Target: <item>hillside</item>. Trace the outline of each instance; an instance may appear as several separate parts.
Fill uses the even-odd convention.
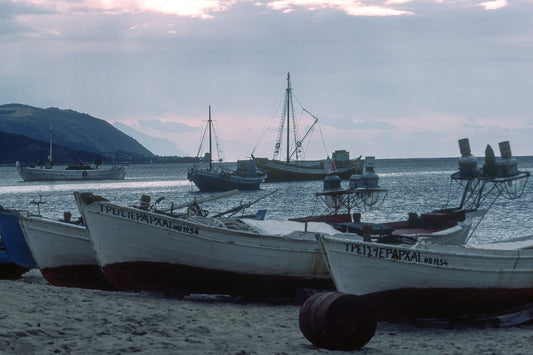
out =
[[[8,134],[24,136],[36,141],[48,143],[50,138],[50,125],[52,126],[54,150],[56,145],[64,148],[79,157],[82,152],[94,153],[109,158],[115,159],[117,155],[124,157],[151,157],[155,155],[134,139],[122,132],[105,121],[88,115],[70,110],[63,110],[56,108],[43,109],[19,104],[0,105],[0,131]],[[28,150],[33,143],[22,139],[13,143],[18,146],[18,150]],[[5,151],[0,151],[1,155],[5,155]],[[47,154],[43,157],[39,156],[42,160],[46,158]],[[0,160],[5,160],[7,156],[3,156]],[[16,151],[15,146],[10,149]],[[56,151],[53,158],[57,158]],[[9,157],[11,161],[15,159]]]
[[[31,164],[37,164],[40,160],[46,163],[47,156],[49,155],[49,143],[36,140],[20,135],[11,134],[0,131],[0,164],[14,164],[15,160]],[[65,163],[67,164],[81,161],[85,163],[92,163],[97,159],[107,162],[107,158],[97,153],[80,151],[76,151],[60,146],[53,144],[53,157],[55,162],[60,164]]]

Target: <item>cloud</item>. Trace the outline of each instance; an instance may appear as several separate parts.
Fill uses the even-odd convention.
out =
[[[388,2],[384,4],[384,6],[375,5],[374,2],[368,4],[362,1],[340,0],[325,1],[323,0],[278,0],[276,1],[264,1],[256,2],[256,5],[270,8],[274,10],[279,10],[285,13],[292,12],[297,8],[301,8],[312,11],[323,9],[332,9],[345,12],[347,14],[353,16],[392,16],[413,14],[411,13],[413,12],[398,10],[388,6],[398,4],[398,2]]]
[[[148,129],[156,131],[163,133],[167,133],[172,132],[179,134],[181,132],[196,132],[199,128],[189,126],[189,125],[177,122],[171,121],[164,121],[156,119],[146,119],[142,120],[137,121],[138,126],[142,129]]]
[[[482,128],[482,126],[477,123],[474,118],[470,117],[469,116],[466,120],[466,121],[463,126],[466,129],[471,129],[478,130]]]
[[[410,0],[395,0],[383,1],[383,5],[376,5],[375,2],[365,1],[337,0],[330,1],[320,0],[287,0],[265,1],[243,0],[182,0],[178,1],[172,0],[80,0],[76,1],[66,0],[17,0],[21,3],[39,7],[48,11],[60,13],[82,13],[101,12],[109,14],[134,14],[148,12],[170,15],[208,19],[213,18],[215,13],[225,12],[238,3],[252,3],[256,6],[264,7],[285,13],[292,12],[299,8],[311,11],[323,9],[331,9],[343,12],[351,16],[392,16],[413,14],[409,11],[399,10],[393,7],[406,3]]]
[[[354,129],[367,130],[390,130],[395,128],[395,126],[389,122],[373,120],[358,120],[354,122],[353,127]]]
[[[508,5],[508,1],[506,0],[492,0],[494,1],[489,1],[478,4],[478,5],[482,7],[486,10],[495,10],[503,8],[507,6]]]

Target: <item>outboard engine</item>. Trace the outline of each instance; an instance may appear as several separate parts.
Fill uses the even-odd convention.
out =
[[[458,140],[460,151],[462,156],[459,160],[459,169],[461,176],[466,178],[470,177],[474,177],[478,175],[477,160],[475,156],[471,154],[471,152],[468,138]]]
[[[509,141],[499,142],[499,147],[502,160],[498,164],[500,176],[506,177],[516,175],[518,174],[517,162],[516,159],[512,158],[512,155]]]

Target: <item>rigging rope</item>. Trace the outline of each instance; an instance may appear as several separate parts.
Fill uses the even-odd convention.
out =
[[[207,133],[208,125],[206,125],[205,129],[204,127],[204,132],[202,136],[201,140],[196,157],[199,158],[199,156],[202,150],[204,140]]]
[[[258,147],[264,137],[270,126],[275,115],[276,114],[278,113],[283,102],[280,100],[281,96],[281,93],[284,93],[285,89],[284,90],[285,80],[282,85],[282,90],[278,91],[278,95],[275,99],[276,104],[271,106],[273,107],[272,108],[269,114],[269,118],[265,123],[262,130],[260,135],[252,151],[251,155],[253,155],[255,151]]]
[[[219,161],[223,160],[222,151],[222,144],[220,140],[219,141],[218,136],[216,132],[214,122],[212,122],[212,126],[213,134],[215,138],[215,145],[216,145],[218,161]]]

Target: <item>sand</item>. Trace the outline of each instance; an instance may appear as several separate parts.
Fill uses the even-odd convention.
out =
[[[152,354],[303,354],[347,353],[322,349],[313,346],[300,332],[298,324],[300,305],[288,303],[280,304],[235,301],[227,297],[197,296],[181,299],[150,293],[103,291],[58,287],[48,284],[37,270],[32,270],[16,281],[0,280],[0,354],[65,354],[69,353],[86,354],[98,353],[109,354],[139,353]],[[369,343],[356,353],[368,354],[533,354],[533,324],[501,328],[488,327],[482,328],[469,326],[464,328],[446,329],[402,323],[379,322],[374,336]]]

